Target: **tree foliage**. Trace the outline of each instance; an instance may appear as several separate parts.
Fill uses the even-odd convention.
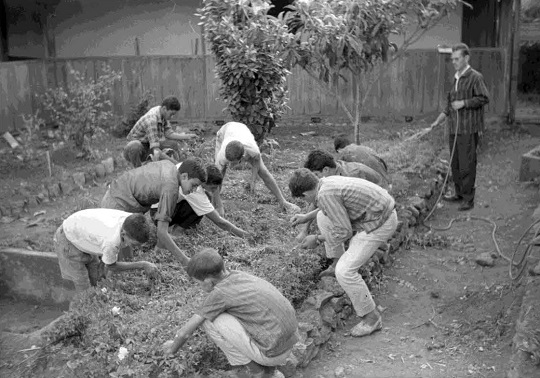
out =
[[[315,79],[334,94],[355,127],[355,140],[359,142],[359,128],[362,109],[373,84],[379,77],[382,70],[373,73],[375,68],[394,61],[413,43],[441,20],[449,11],[457,6],[460,0],[339,0],[319,1],[306,0],[296,1],[292,9],[285,17],[285,21],[294,32],[295,42],[290,45],[289,58],[295,63],[300,65]],[[354,108],[348,108],[333,84],[344,71],[350,71],[355,80],[354,87],[355,101]],[[392,34],[404,36],[404,43],[399,47],[389,41]],[[366,89],[362,87],[361,79],[370,74]]]
[[[251,2],[243,0],[204,0],[200,15],[206,38],[210,43],[211,50],[216,60],[216,75],[220,80],[220,95],[227,105],[226,109],[234,120],[246,124],[260,143],[265,135],[280,118],[286,109],[287,100],[286,93],[286,78],[289,73],[283,55],[286,46],[293,40],[293,36],[287,30],[287,26],[279,19],[267,16],[266,12],[270,6],[268,1]]]

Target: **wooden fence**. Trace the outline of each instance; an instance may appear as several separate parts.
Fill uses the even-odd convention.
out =
[[[152,91],[158,101],[169,94],[179,97],[182,107],[178,119],[196,120],[213,119],[226,119],[227,115],[221,111],[226,106],[218,98],[219,82],[214,75],[214,61],[212,56],[158,56],[138,57],[121,57],[62,59],[0,63],[0,134],[23,126],[22,115],[31,114],[39,107],[39,100],[37,96],[49,88],[65,85],[71,81],[69,70],[74,69],[96,78],[105,63],[121,74],[122,79],[114,86],[111,102],[116,115],[125,115],[146,90]],[[445,97],[445,92],[451,84],[454,71],[448,54],[441,54],[433,50],[411,50],[392,65],[375,85],[368,99],[364,114],[377,116],[400,115],[418,115],[440,111]],[[324,90],[300,68],[295,67],[288,79],[290,116],[326,116],[343,114],[335,97]],[[473,49],[471,62],[472,66],[482,72],[491,95],[488,112],[502,115],[506,111],[505,66],[505,49]],[[337,82],[336,88],[350,106],[353,102],[353,77]]]

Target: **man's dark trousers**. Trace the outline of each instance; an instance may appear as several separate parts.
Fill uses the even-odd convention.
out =
[[[477,158],[478,132],[470,134],[457,134],[457,139],[454,153],[452,157],[451,164],[452,175],[455,187],[455,195],[463,198],[464,202],[474,202]],[[456,134],[449,134],[449,141],[450,153],[452,151]]]

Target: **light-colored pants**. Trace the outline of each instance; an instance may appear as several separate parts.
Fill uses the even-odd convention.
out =
[[[202,324],[207,334],[224,353],[232,366],[246,365],[252,361],[264,366],[275,366],[284,365],[288,356],[290,355],[291,351],[275,357],[266,357],[260,350],[247,333],[239,321],[233,316],[226,313],[222,313],[212,322],[207,320]]]
[[[387,242],[390,237],[394,234],[398,222],[395,209],[391,214],[388,219],[381,227],[369,233],[363,232],[359,232],[350,239],[349,248],[340,255],[340,251],[343,251],[343,245],[339,246],[324,242],[328,258],[339,258],[335,272],[337,280],[349,297],[358,316],[362,317],[375,309],[375,304],[367,286],[359,272],[360,267],[368,261],[382,243]],[[322,212],[318,212],[317,219],[319,229],[326,240],[332,240],[331,234],[332,224],[329,218],[325,216]]]

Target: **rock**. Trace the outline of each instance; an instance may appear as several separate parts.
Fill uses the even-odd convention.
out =
[[[334,372],[334,376],[337,378],[342,378],[346,377],[345,372],[345,368],[341,366],[335,368]]]
[[[301,367],[305,368],[309,363],[317,354],[319,350],[319,346],[315,344],[313,339],[308,338],[304,344],[299,342],[295,344],[292,351],[292,355],[297,359],[298,363]]]
[[[26,201],[27,207],[28,209],[32,209],[36,208],[39,204],[38,199],[36,196],[31,195],[27,197]]]
[[[298,364],[298,360],[292,353],[287,359],[285,364],[277,367],[280,372],[287,378],[293,377],[296,373],[296,371]]]
[[[326,303],[335,296],[334,295],[333,293],[321,290],[315,290],[305,301],[304,303],[308,303],[312,305],[315,309],[319,309]]]
[[[344,295],[343,296],[337,297],[332,298],[330,301],[331,306],[332,306],[335,312],[340,312],[343,308],[345,305],[350,304],[350,302],[348,298]]]
[[[337,328],[337,324],[338,318],[336,312],[331,304],[326,304],[320,309],[320,313],[322,321],[327,325],[333,329]]]
[[[95,165],[95,173],[98,178],[102,178],[106,176],[106,172],[107,173],[104,165],[100,163]]]
[[[101,161],[101,163],[104,166],[106,174],[110,174],[114,172],[114,161],[112,157],[110,157],[106,159]]]
[[[491,253],[487,252],[485,252],[478,255],[475,259],[475,261],[478,265],[483,266],[490,267],[495,265],[495,263],[494,258],[493,258]]]
[[[314,309],[308,309],[310,310],[305,310],[300,312],[297,316],[298,322],[307,323],[311,324],[314,328],[318,328],[322,327],[323,323],[319,311]]]
[[[413,196],[408,199],[409,204],[415,207],[420,212],[424,211],[427,207],[426,200],[417,196]]]
[[[334,277],[323,277],[319,282],[317,287],[322,290],[325,291],[333,293],[334,296],[340,296],[344,294],[345,292]]]
[[[7,203],[2,203],[4,204],[0,204],[0,216],[10,216],[11,214],[11,206]]]
[[[390,243],[390,253],[394,253],[398,250],[401,245],[401,241],[400,238],[396,237],[391,239],[389,245]]]
[[[72,175],[75,185],[76,185],[81,188],[85,185],[86,181],[85,173],[83,172],[77,172]]]
[[[86,172],[84,173],[85,177],[85,184],[91,184],[93,181],[95,176],[95,172],[91,173],[90,172]]]
[[[20,216],[24,211],[25,205],[25,201],[23,200],[12,200],[10,201],[11,209],[11,216],[16,218]]]
[[[45,192],[43,192],[39,193],[36,197],[39,203],[45,203],[49,202],[48,193],[45,189]]]
[[[47,189],[49,198],[59,198],[60,196],[61,191],[60,187],[58,183],[55,183],[47,185]]]
[[[420,216],[420,213],[418,209],[412,205],[409,205],[407,208],[407,210],[411,212],[414,217],[417,218]]]

